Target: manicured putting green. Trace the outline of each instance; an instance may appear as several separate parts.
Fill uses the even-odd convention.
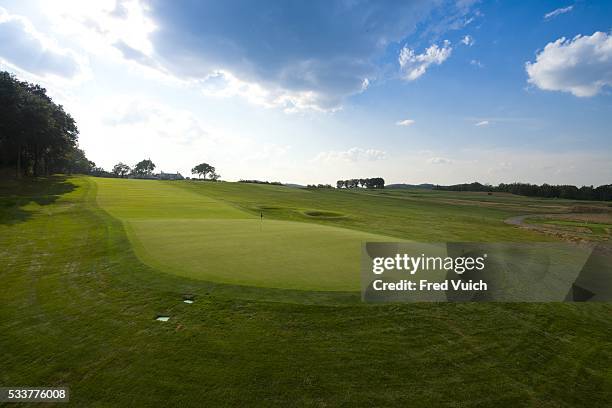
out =
[[[158,269],[183,276],[219,282],[256,286],[312,290],[359,290],[360,245],[362,241],[389,241],[389,238],[340,228],[322,226],[314,224],[284,221],[249,219],[203,219],[199,220],[183,220],[127,221],[137,254],[141,259]]]
[[[98,203],[110,213],[123,221],[137,255],[146,263],[162,271],[188,277],[218,282],[254,286],[290,289],[339,291],[359,290],[360,284],[359,274],[361,243],[367,241],[396,241],[393,238],[346,229],[308,223],[260,219],[221,202],[177,187],[169,182],[104,179],[98,182]]]

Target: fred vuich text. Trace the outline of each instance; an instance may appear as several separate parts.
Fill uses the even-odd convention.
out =
[[[462,280],[447,280],[440,282],[434,282],[422,279],[417,281],[407,280],[402,280],[395,282],[384,282],[381,280],[376,280],[372,282],[373,289],[377,291],[446,291],[450,290],[459,291],[486,291],[488,287],[487,283],[482,280],[475,281],[471,280],[464,281]]]

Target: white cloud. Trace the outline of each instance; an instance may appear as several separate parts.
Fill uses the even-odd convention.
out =
[[[320,106],[324,96],[314,91],[289,91],[285,89],[273,87],[265,87],[256,82],[249,82],[241,80],[232,73],[225,70],[218,70],[195,82],[200,85],[203,93],[207,96],[219,97],[223,98],[239,96],[243,98],[251,103],[268,108],[281,108],[287,113],[291,113],[308,110],[317,111],[334,111],[339,108],[330,108],[326,110]],[[363,85],[367,87],[367,78]]]
[[[205,2],[189,2],[178,8],[173,2],[147,1],[147,16],[151,18],[156,28],[149,37],[153,45],[153,56],[167,71],[180,78],[200,81],[217,71],[227,72],[243,83],[259,87],[268,97],[256,99],[267,105],[279,106],[287,111],[313,110],[330,112],[339,109],[346,98],[364,91],[372,79],[385,73],[380,59],[391,45],[403,41],[422,25],[431,25],[430,18],[433,14],[445,16],[444,31],[448,31],[456,21],[463,21],[472,8],[473,1],[451,1],[433,2],[423,1],[388,3],[367,0],[339,2],[330,7],[327,3],[310,2],[262,4],[258,2],[245,2],[238,6],[230,2],[222,2],[212,8]],[[437,61],[416,61],[426,67]],[[429,56],[439,60],[442,56],[430,55],[437,50],[432,47]],[[140,55],[136,55],[136,61],[147,63]],[[448,53],[448,49],[441,48],[442,54]]]
[[[52,23],[54,31],[74,39],[90,52],[103,54],[116,47],[125,54],[125,59],[134,59],[141,63],[141,55],[152,56],[154,48],[149,36],[157,29],[154,23],[148,15],[145,2],[137,0],[99,1],[94,2],[77,0],[55,0],[51,2],[41,2],[41,11]],[[136,54],[138,58],[133,58]]]
[[[452,164],[453,162],[452,160],[447,158],[441,157],[434,157],[429,159],[426,161],[430,164]]]
[[[469,35],[466,35],[462,38],[461,43],[467,46],[472,46],[474,43],[475,42],[473,37]]]
[[[109,0],[94,2],[75,0],[55,0],[51,2],[40,2],[39,10],[52,24],[52,31],[78,44],[89,53],[109,59],[117,59],[142,65],[144,75],[193,84],[198,84],[221,72],[232,76],[227,89],[216,88],[216,96],[238,96],[265,107],[278,107],[288,112],[310,110],[330,112],[340,109],[345,98],[364,92],[374,79],[385,73],[378,61],[391,44],[396,44],[415,32],[420,25],[429,24],[429,18],[433,13],[445,15],[444,24],[440,24],[440,33],[450,30],[456,22],[464,21],[472,9],[473,1],[403,2],[391,5],[369,0],[357,2],[341,2],[333,7],[315,2],[268,4],[252,3],[237,5],[225,1],[213,7],[206,3],[190,1],[178,8],[173,2],[146,0]]]
[[[84,63],[73,51],[59,47],[56,43],[35,29],[29,20],[24,17],[9,14],[6,10],[0,7],[0,57],[6,64],[26,72],[42,77],[50,75],[68,79],[73,79],[83,73]]]
[[[409,119],[404,119],[406,120],[401,120],[397,122],[396,123],[397,126],[410,126],[414,124],[415,122],[415,120]]]
[[[579,35],[570,40],[563,37],[546,45],[543,51],[537,54],[535,62],[526,62],[526,70],[529,77],[528,82],[541,89],[548,90],[570,92],[574,95],[580,97],[590,97],[596,95],[606,86],[612,86],[612,36],[602,32],[596,32],[590,36]]]
[[[371,161],[383,160],[387,158],[387,152],[375,149],[365,149],[357,147],[353,147],[345,151],[328,151],[319,153],[315,158],[314,161],[334,161],[338,160],[350,162]]]
[[[480,121],[476,123],[475,122],[475,126],[480,127],[487,126],[491,123],[487,120],[482,120],[484,121]]]
[[[415,80],[423,75],[431,65],[440,65],[451,55],[452,49],[450,41],[445,40],[440,48],[436,43],[432,45],[421,54],[416,54],[415,51],[405,46],[401,50],[398,59],[401,69],[404,73],[405,80]]]
[[[560,8],[558,8],[552,11],[547,13],[544,15],[544,19],[547,20],[555,17],[559,15],[567,13],[572,11],[574,6],[572,5],[566,7]]]

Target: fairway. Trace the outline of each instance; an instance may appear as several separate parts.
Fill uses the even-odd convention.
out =
[[[184,219],[217,218],[251,218],[250,215],[207,196],[200,195],[177,187],[173,183],[150,180],[114,179],[96,178],[97,192],[96,200],[101,207],[115,217],[122,220],[135,219]]]
[[[394,238],[347,229],[302,222],[261,219],[258,217],[206,196],[177,187],[171,183],[146,180],[96,179],[98,204],[112,215],[123,221],[136,253],[143,262],[161,271],[187,277],[230,284],[289,289],[331,291],[358,291],[360,287],[359,273],[361,244],[367,241],[398,241]]]

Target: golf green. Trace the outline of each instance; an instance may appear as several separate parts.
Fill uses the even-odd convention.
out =
[[[124,223],[135,252],[143,262],[163,272],[209,281],[242,285],[288,289],[332,291],[358,291],[360,286],[359,266],[361,243],[367,241],[397,241],[394,238],[347,229],[311,223],[263,219],[206,196],[176,187],[172,183],[146,180],[95,179],[98,187],[97,196],[99,205]]]

